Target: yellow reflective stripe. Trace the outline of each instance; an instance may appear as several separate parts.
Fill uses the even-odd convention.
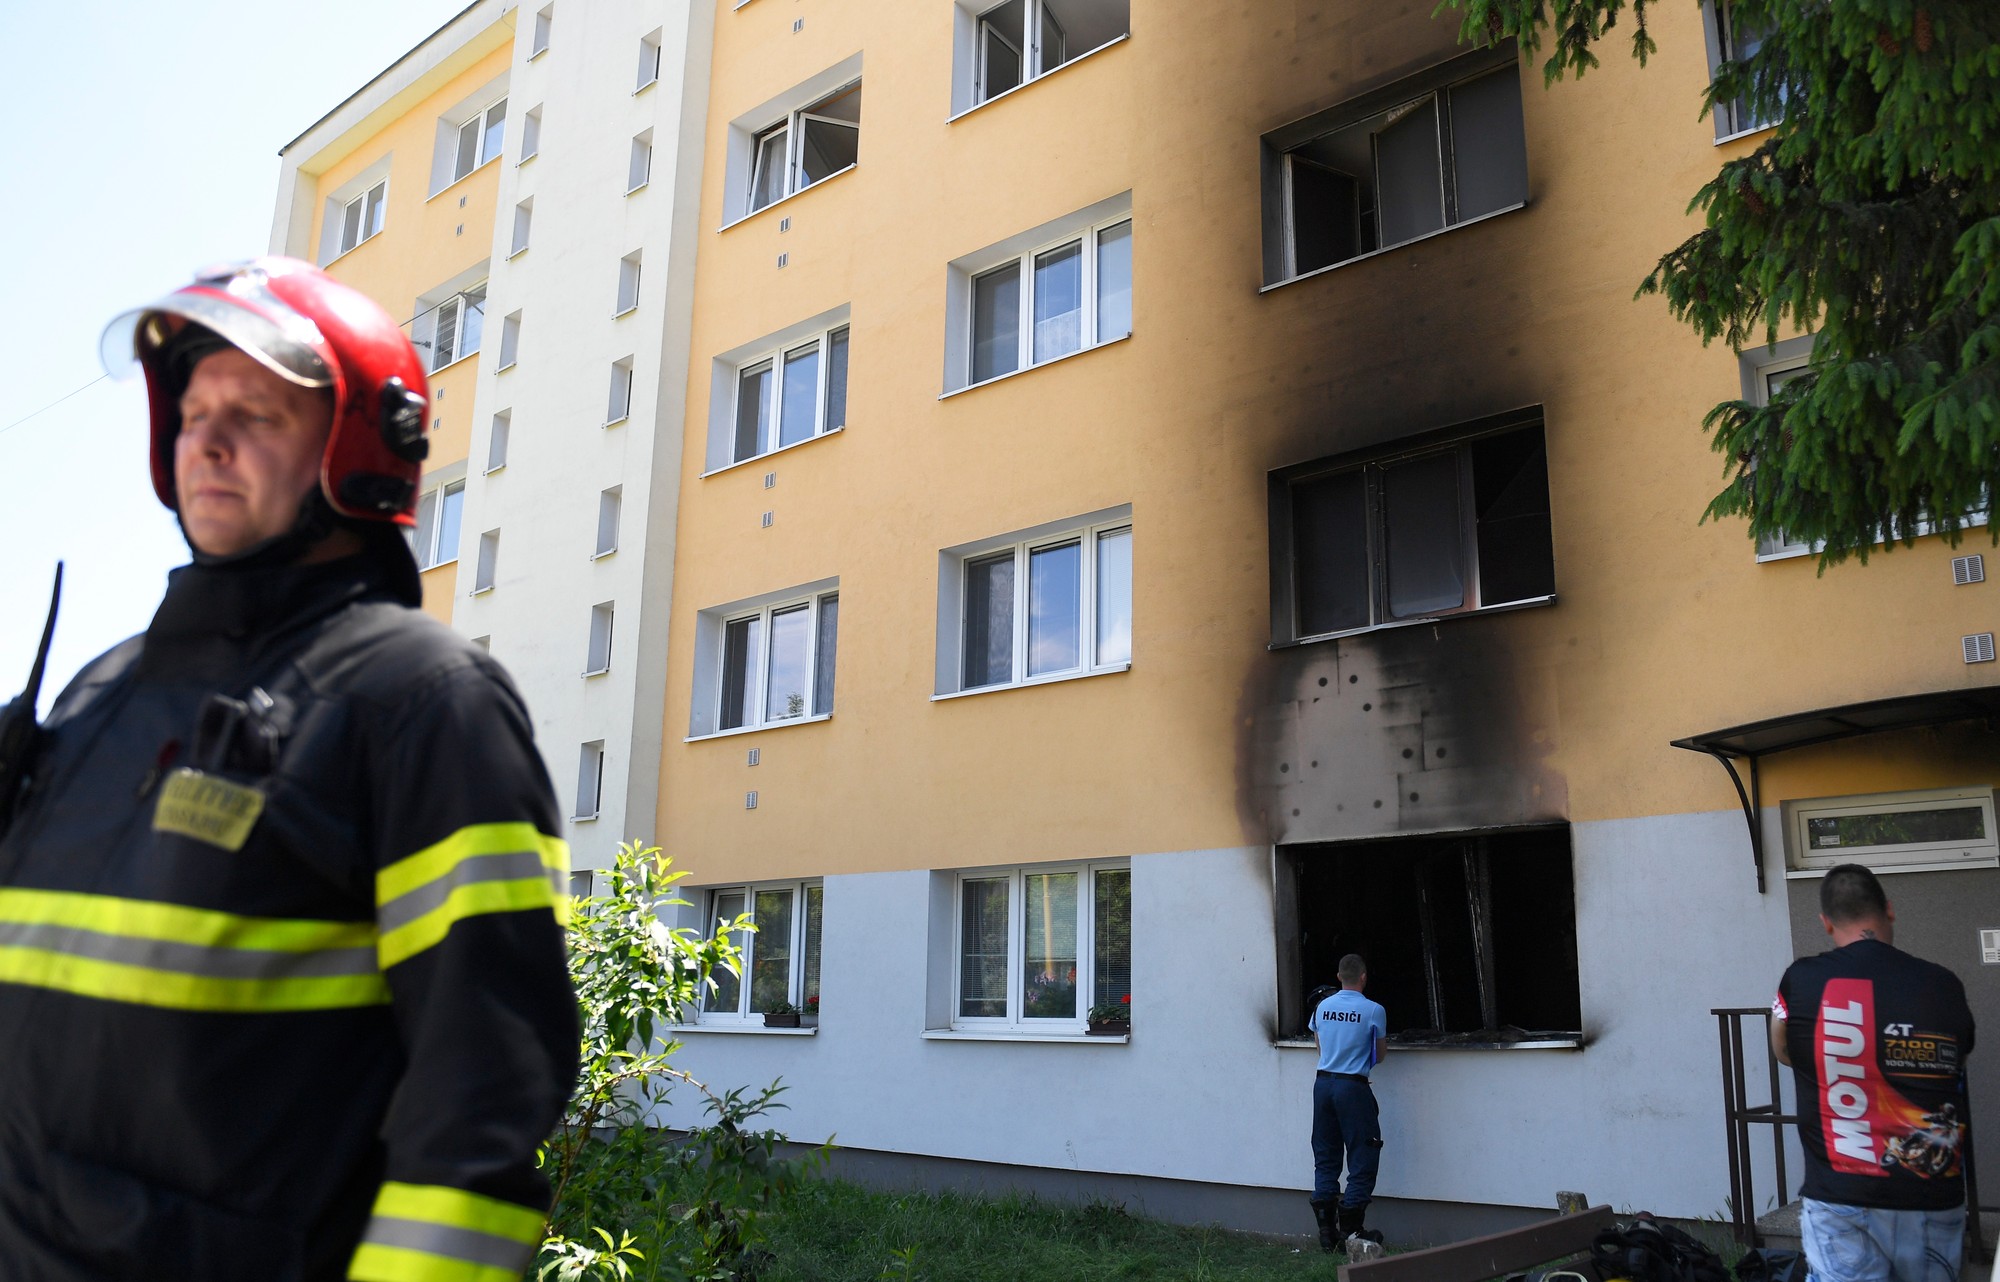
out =
[[[374,1216],[414,1221],[490,1234],[533,1246],[541,1240],[546,1217],[542,1211],[511,1202],[447,1186],[428,1186],[389,1181],[382,1184],[372,1209]]]
[[[551,910],[561,924],[568,920],[568,845],[524,822],[471,825],[436,843],[381,870],[375,884],[379,935],[378,962],[383,971],[442,941],[458,921],[475,915],[542,909]]]
[[[353,1282],[521,1282],[526,1263],[520,1268],[507,1268],[442,1257],[424,1251],[364,1242],[354,1253],[347,1277]]]
[[[471,857],[520,851],[539,851],[544,868],[567,873],[569,849],[563,840],[543,834],[530,822],[475,824],[461,829],[443,840],[383,868],[376,876],[376,901],[379,906],[451,872],[459,863]]]
[[[203,946],[287,952],[304,952],[367,946],[375,940],[373,923],[249,917],[173,904],[82,893],[0,888],[0,922],[70,927],[126,937],[167,941]]]
[[[0,947],[0,981],[56,990],[87,997],[175,1009],[214,1012],[288,1011],[345,1008],[386,1004],[390,998],[385,980],[379,975],[267,980],[218,979],[77,957],[42,950]]]
[[[388,992],[375,957],[376,930],[372,923],[251,917],[182,905],[73,892],[0,888],[0,980],[100,999],[186,1010],[233,1012],[343,1008],[387,1003]]]
[[[536,909],[554,909],[562,921],[567,901],[558,897],[546,876],[508,881],[474,883],[457,887],[440,906],[408,923],[381,935],[378,947],[379,965],[384,971],[442,941],[457,922],[476,915]]]

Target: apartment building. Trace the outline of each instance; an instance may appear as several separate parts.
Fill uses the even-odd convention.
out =
[[[707,98],[710,5],[601,0],[525,5],[478,0],[285,147],[272,250],[316,261],[402,317],[431,370],[432,434],[414,538],[428,611],[489,648],[521,687],[568,822],[574,867],[604,866],[620,839],[649,829],[661,772],[659,724],[671,583],[701,130]]]
[[[1721,475],[1698,424],[1719,399],[1764,393],[1801,364],[1809,336],[1745,356],[1701,345],[1633,287],[1690,229],[1686,200],[1760,125],[1697,118],[1698,96],[1729,25],[1691,7],[1651,16],[1660,51],[1643,71],[1621,56],[1551,91],[1515,49],[1471,50],[1429,6],[1332,1],[1188,15],[1126,0],[715,0],[664,686],[657,837],[692,874],[688,926],[754,912],[748,967],[688,1021],[682,1063],[708,1082],[787,1084],[785,1129],[889,1177],[1110,1193],[1159,1213],[1305,1230],[1311,1073],[1305,997],[1349,950],[1365,954],[1395,1034],[1375,1081],[1386,1123],[1377,1222],[1408,1234],[1508,1222],[1565,1190],[1669,1215],[1713,1215],[1729,1192],[1713,1007],[1763,1007],[1790,957],[1819,949],[1814,876],[1836,858],[1889,869],[1906,945],[1965,973],[1982,1020],[2000,1016],[1999,932],[1991,741],[1968,718],[1993,712],[1994,588],[1937,540],[1817,575],[1807,547],[1752,547],[1739,525],[1698,521]],[[761,1013],[783,1002],[820,1012],[807,1028],[766,1028]],[[1129,1009],[1129,1033],[1086,1033],[1090,1006]]]

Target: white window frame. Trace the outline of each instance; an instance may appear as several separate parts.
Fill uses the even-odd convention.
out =
[[[459,502],[459,533],[463,531],[465,481],[461,479],[444,482],[424,491],[419,498],[419,519],[417,527],[411,533],[412,548],[421,572],[456,562],[460,558],[456,540],[448,547],[442,546],[442,533],[444,526],[441,516],[445,501],[455,496]],[[426,500],[430,505],[429,521],[421,519]]]
[[[850,326],[845,323],[828,328],[815,335],[773,347],[737,364],[732,380],[729,422],[730,429],[727,465],[743,463],[801,445],[844,428],[845,423],[829,423],[833,343],[837,335],[846,335],[851,374],[852,339]],[[783,387],[787,358],[800,353],[807,347],[816,347],[818,356],[814,396],[814,430],[809,436],[788,445],[778,444],[782,426]],[[737,455],[736,427],[742,412],[743,375],[763,364],[771,366],[757,447],[752,453]]]
[[[1007,0],[959,0],[952,107],[954,119],[1072,65],[1097,52],[1130,38],[1130,3],[1102,6],[1108,9],[1124,8],[1122,29],[1087,48],[1078,48],[1074,37],[1059,18],[1054,22],[1062,38],[1064,58],[1051,64],[1042,43],[1043,24],[1038,20],[1047,8],[1053,18],[1053,8],[1043,0],[1023,0],[1023,47],[1015,50],[1022,71],[1016,84],[996,91],[989,88],[987,33],[992,16]],[[1015,44],[996,30],[995,36],[1012,50]]]
[[[820,122],[856,132],[858,152],[861,123],[815,113],[814,109],[850,93],[860,91],[862,80],[858,76],[826,93],[818,95],[805,105],[787,112],[781,119],[755,131],[751,143],[750,180],[745,202],[746,214],[755,213],[847,172],[858,165],[858,160],[809,182],[802,181],[803,166],[804,126],[807,122]],[[763,204],[756,203],[766,164],[766,141],[781,132],[785,133],[784,154],[781,160],[785,170],[780,188]]]
[[[642,190],[649,185],[654,152],[652,140],[653,130],[648,128],[633,137],[628,162],[628,185],[626,191],[628,196]]]
[[[508,258],[515,258],[526,252],[530,248],[533,209],[534,201],[532,196],[517,203],[514,213],[514,218]]]
[[[530,50],[529,61],[533,61],[548,52],[550,46],[554,5],[550,4],[545,6],[535,13]]]
[[[491,419],[486,465],[482,471],[482,475],[490,475],[505,468],[510,441],[512,408],[496,412]]]
[[[543,114],[543,104],[538,103],[523,113],[521,135],[521,153],[516,162],[517,167],[538,156]]]
[[[481,595],[493,591],[497,582],[497,555],[500,531],[496,528],[484,532],[479,536],[478,551],[473,588],[470,595]]]
[[[779,727],[829,720],[834,711],[817,712],[822,612],[829,601],[838,601],[838,585],[782,597],[754,607],[716,612],[713,669],[715,677],[712,690],[708,691],[706,724],[713,728],[707,735],[697,734],[693,738],[750,733]],[[773,615],[802,606],[808,610],[806,672],[802,714],[796,716],[768,718],[766,703]],[[746,654],[746,701],[753,714],[740,725],[723,728],[723,696],[728,684],[727,661],[727,639],[730,626],[752,619],[759,620],[758,641],[754,653]],[[838,663],[836,619],[836,664]]]
[[[1739,365],[1744,401],[1761,408],[1770,404],[1770,380],[1772,376],[1801,369],[1810,364],[1814,335],[1802,335],[1767,346],[1746,349],[1739,353]],[[1766,534],[1757,541],[1754,558],[1758,564],[1820,554],[1825,546],[1823,541],[1805,542],[1782,535],[1776,537]],[[1968,514],[1961,524],[1962,529],[1978,528],[1989,524],[1990,501],[1986,508]],[[1930,520],[1918,520],[1915,537],[1928,537],[1938,531]],[[1888,541],[1877,532],[1876,545]]]
[[[607,488],[600,493],[595,549],[589,559],[596,560],[612,555],[618,550],[620,522],[622,518],[622,485]]]
[[[606,674],[610,671],[615,640],[615,601],[606,601],[592,606],[585,665],[581,675],[587,678]]]
[[[702,929],[704,937],[713,940],[726,923],[720,918],[718,904],[723,895],[743,894],[744,912],[756,923],[755,905],[757,893],[791,892],[793,906],[786,1002],[803,1009],[809,995],[805,990],[807,962],[806,932],[807,922],[806,900],[809,892],[819,891],[824,914],[824,888],[822,879],[812,878],[793,881],[773,881],[710,887],[699,893],[705,920]],[[729,1027],[762,1027],[763,1012],[750,1009],[752,1000],[752,978],[756,947],[762,931],[741,931],[737,942],[743,953],[735,1011],[707,1010],[713,992],[704,992],[690,1013],[693,1024]],[[819,945],[823,959],[824,943],[823,935]]]
[[[452,134],[453,158],[446,187],[456,184],[500,157],[504,150],[506,109],[509,97],[504,94],[455,124]],[[476,130],[471,161],[466,165],[465,150],[466,130]],[[500,137],[495,141],[491,136],[496,123],[500,128]],[[500,119],[493,119],[497,111]]]
[[[484,309],[490,298],[489,280],[481,279],[442,299],[427,309],[430,351],[424,356],[427,374],[436,374],[463,360],[479,355],[484,341]],[[468,351],[464,346],[468,305],[476,299],[482,319],[478,345]],[[440,363],[437,358],[440,346],[439,329],[448,313],[451,337],[451,358]]]
[[[1707,0],[1702,5],[1709,70],[1711,78],[1721,62],[1736,59],[1736,28],[1730,0]],[[1765,131],[1777,125],[1777,120],[1746,119],[1743,105],[1738,101],[1717,102],[1711,112],[1716,143],[1724,143]]]
[[[1091,861],[960,870],[953,875],[951,904],[950,1031],[990,1035],[1084,1035],[1095,986],[1096,942],[1096,877],[1102,872],[1131,872],[1129,858]],[[1075,1017],[1026,1017],[1021,964],[1026,941],[1025,880],[1030,876],[1068,873],[1078,874],[1075,996]],[[1007,1013],[1000,1017],[963,1015],[964,896],[967,883],[1003,879],[1008,881]]]
[[[1784,801],[1782,807],[1790,878],[1820,877],[1839,864],[1859,863],[1879,873],[2000,866],[2000,830],[1996,830],[1995,790],[1991,785]],[[1814,848],[1810,841],[1810,821],[1816,818],[1947,809],[1973,809],[1981,813],[1984,838],[1972,840]]]
[[[941,602],[950,619],[940,619],[939,689],[932,700],[978,694],[1130,670],[1131,656],[1106,660],[1098,652],[1099,540],[1119,533],[1135,538],[1129,505],[1078,524],[1057,524],[1025,533],[948,550],[940,556],[943,562]],[[1030,676],[1028,651],[1032,553],[1071,543],[1080,544],[1078,623],[1078,666]],[[969,596],[969,566],[1012,553],[1014,568],[1010,679],[973,686],[965,684],[965,627]]]
[[[1031,248],[969,274],[964,326],[967,334],[965,384],[966,389],[1011,376],[1130,336],[1130,330],[1100,338],[1098,334],[1099,292],[1099,254],[1104,233],[1134,222],[1129,212]],[[1080,326],[1082,342],[1075,350],[1046,357],[1039,361],[1033,360],[1035,261],[1039,256],[1073,245],[1081,244],[1083,278],[1081,285],[1082,316]],[[975,381],[973,365],[978,347],[976,324],[978,281],[1012,266],[1018,271],[1017,347],[1015,368]]]
[[[386,227],[386,193],[388,181],[385,177],[339,207],[340,227],[338,234],[336,258],[347,254],[381,233]],[[355,239],[348,240],[347,214],[355,213]]]
[[[606,427],[625,422],[631,416],[634,385],[633,357],[628,356],[612,362],[608,391]]]
[[[658,83],[661,74],[663,29],[657,29],[641,38],[636,84],[633,93],[638,94]]]
[[[614,318],[625,316],[637,310],[639,306],[643,267],[643,250],[636,250],[619,260],[617,288],[614,304]]]
[[[601,816],[604,775],[607,758],[604,739],[580,743],[577,793],[571,817],[572,822],[585,822],[597,820]],[[585,793],[589,794],[590,810],[584,811]]]

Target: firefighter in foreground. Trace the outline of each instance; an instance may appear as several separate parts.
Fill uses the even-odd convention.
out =
[[[271,258],[215,272],[112,325],[106,363],[141,365],[150,397],[152,482],[188,537],[194,563],[175,571],[150,628],[89,664],[57,700],[26,761],[1,780],[0,899],[0,1282],[199,1279],[203,1282],[515,1282],[541,1240],[548,1194],[534,1157],[571,1091],[579,1043],[562,937],[567,855],[526,712],[506,676],[484,653],[420,613],[417,572],[400,527],[411,525],[425,439],[426,384],[418,354],[379,306],[303,262]]]

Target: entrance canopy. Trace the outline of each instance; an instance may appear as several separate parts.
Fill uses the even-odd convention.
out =
[[[1800,712],[1672,740],[1671,746],[1710,755],[1722,764],[1736,787],[1749,831],[1759,893],[1766,890],[1757,763],[1766,755],[1867,735],[1970,721],[2000,722],[2000,685],[1917,694]],[[1736,761],[1749,762],[1748,788],[1737,768]]]

